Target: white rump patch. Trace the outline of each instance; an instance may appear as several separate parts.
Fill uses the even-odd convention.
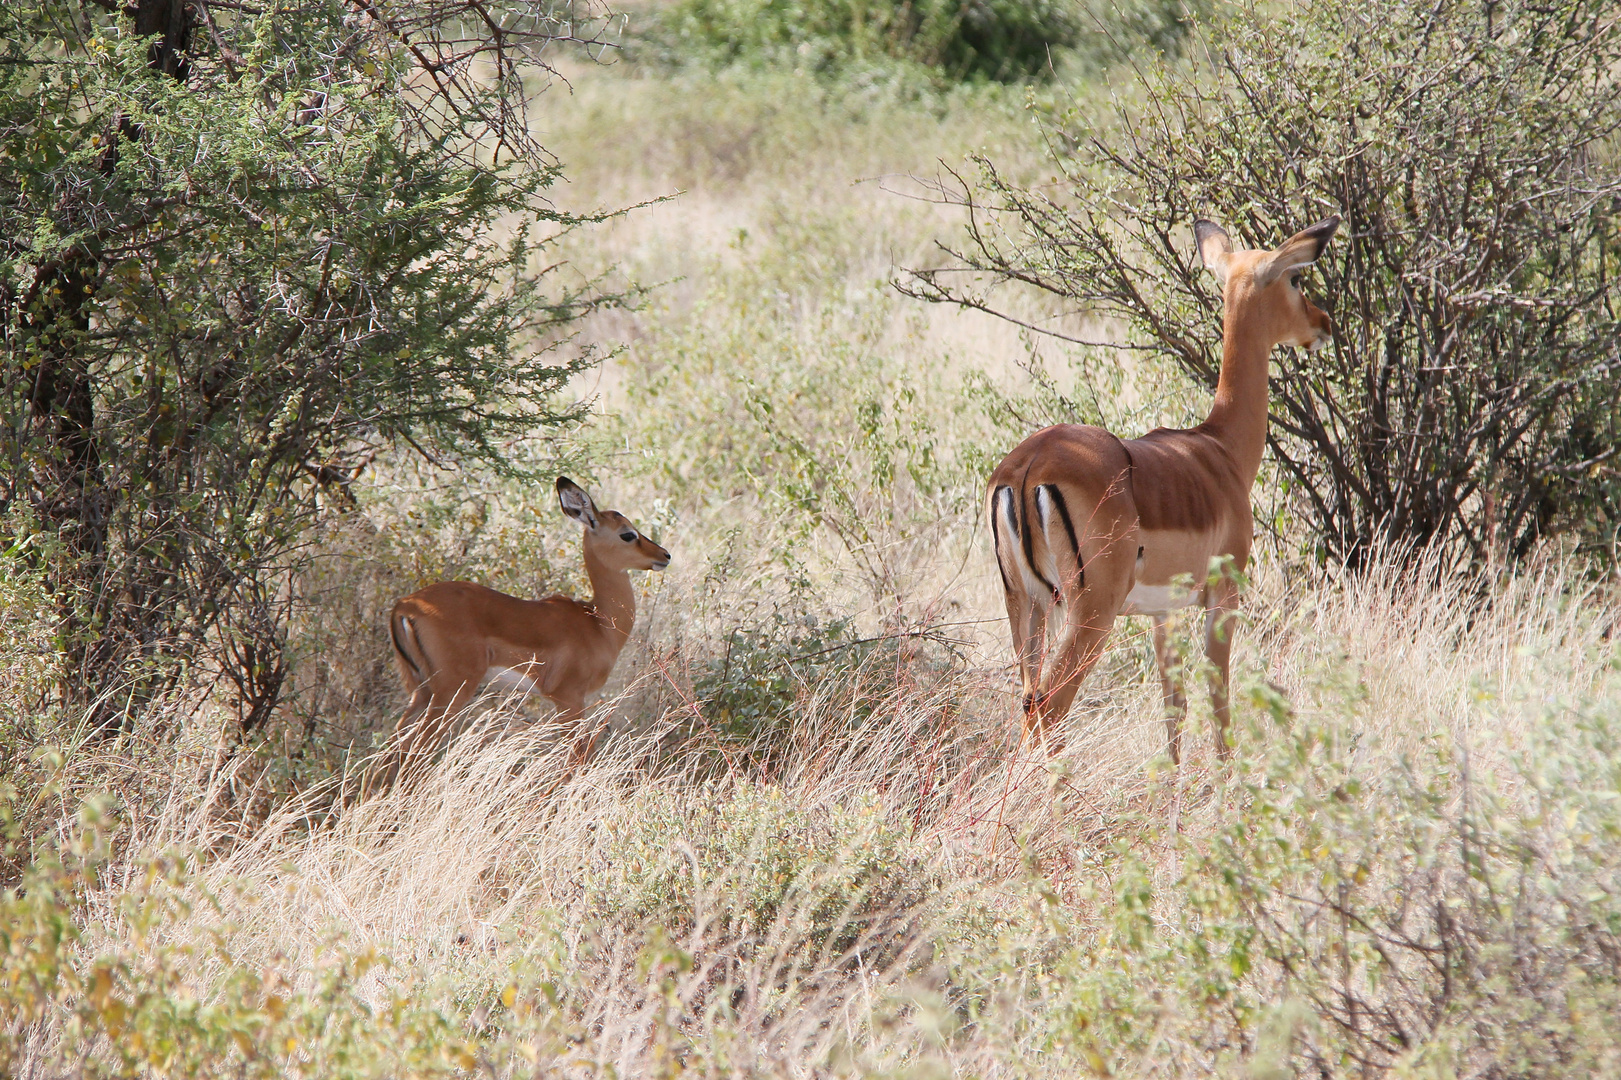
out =
[[[1162,615],[1181,608],[1196,605],[1199,601],[1199,590],[1171,584],[1165,585],[1147,585],[1138,583],[1133,587],[1121,608],[1121,615]]]
[[[1045,565],[1041,568],[1047,580],[1056,586],[1061,582],[1061,576],[1056,557],[1057,546],[1052,530],[1052,525],[1056,512],[1052,494],[1048,485],[1043,484],[1036,488],[1035,500],[1044,544]],[[1067,536],[1063,542],[1067,544]]]
[[[1005,567],[1011,565],[1024,587],[1026,595],[1035,603],[1051,605],[1051,593],[1025,558],[1023,536],[1018,525],[1016,509],[1016,498],[1012,488],[1004,486],[996,491],[996,511],[1001,517],[1001,527],[998,531],[998,545],[1005,541],[1008,546],[1004,559],[1002,551],[998,551],[999,559]]]
[[[504,667],[492,666],[487,672],[488,685],[493,689],[518,691],[527,694],[541,694],[540,686],[531,676],[523,671]]]

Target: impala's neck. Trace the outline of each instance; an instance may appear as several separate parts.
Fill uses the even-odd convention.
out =
[[[583,554],[586,571],[593,588],[592,609],[617,649],[622,648],[631,633],[635,617],[635,595],[627,570],[610,568],[587,546]]]
[[[1246,488],[1253,483],[1263,457],[1269,413],[1268,372],[1271,343],[1236,316],[1230,302],[1224,312],[1223,360],[1213,404],[1204,426],[1224,444],[1240,469]]]

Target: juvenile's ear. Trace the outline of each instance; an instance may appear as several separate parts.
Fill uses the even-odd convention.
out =
[[[1233,249],[1229,236],[1222,228],[1210,221],[1201,218],[1194,221],[1194,228],[1196,243],[1202,262],[1224,288],[1227,274],[1229,259]]]
[[[1338,215],[1333,215],[1295,234],[1276,249],[1269,258],[1255,268],[1256,286],[1264,288],[1288,272],[1315,263],[1336,231],[1341,220]]]
[[[597,527],[599,519],[597,509],[588,493],[568,478],[559,476],[556,482],[556,487],[561,507],[566,515],[592,529]]]

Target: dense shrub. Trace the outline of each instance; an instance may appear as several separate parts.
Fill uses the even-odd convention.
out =
[[[975,211],[965,247],[948,266],[918,271],[905,286],[918,296],[985,308],[998,302],[963,285],[963,268],[1036,287],[1124,328],[1122,346],[1168,355],[1194,381],[1213,388],[1220,359],[1220,292],[1195,255],[1190,224],[1200,214],[1221,222],[1246,246],[1268,246],[1333,212],[1346,220],[1319,267],[1320,297],[1338,324],[1334,346],[1315,354],[1280,351],[1273,388],[1272,456],[1321,557],[1358,565],[1375,544],[1442,545],[1455,561],[1525,555],[1542,537],[1568,532],[1605,551],[1621,518],[1616,295],[1621,179],[1614,138],[1621,129],[1621,29],[1606,2],[1408,5],[1387,0],[1321,0],[1274,19],[1264,9],[1224,8],[1208,24],[1199,63],[1139,66],[1112,120],[1079,106],[1054,123],[1055,162],[1064,183],[1027,188],[982,158],[979,177],[953,192]]]
[[[1063,0],[1022,3],[1011,0],[812,0],[681,0],[658,12],[643,35],[644,47],[666,63],[700,62],[718,67],[738,62],[782,65],[814,71],[832,71],[854,64],[898,60],[916,63],[952,79],[1018,80],[1042,74],[1050,65],[1050,51],[1074,44],[1082,28],[1077,11]]]
[[[872,650],[872,644],[853,635],[848,619],[823,622],[811,613],[787,614],[779,610],[759,624],[732,629],[726,636],[722,653],[707,659],[692,684],[701,705],[706,723],[715,732],[744,744],[760,739],[769,745],[773,729],[785,725],[789,711],[799,699],[832,678],[852,676]]]

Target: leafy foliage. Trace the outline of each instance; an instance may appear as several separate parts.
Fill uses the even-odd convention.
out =
[[[1234,1056],[1274,1075],[1365,1073],[1579,1076],[1621,1053],[1610,1018],[1621,1002],[1615,964],[1621,915],[1617,904],[1615,718],[1611,713],[1549,713],[1506,790],[1470,771],[1468,750],[1434,737],[1424,756],[1377,775],[1360,764],[1354,736],[1338,722],[1296,721],[1282,700],[1263,691],[1257,701],[1278,725],[1250,735],[1276,743],[1274,751],[1254,756],[1230,792],[1241,808],[1213,837],[1188,846],[1175,882],[1156,882],[1152,867],[1129,852],[1114,873],[1111,917],[1101,940],[1060,960],[1056,973],[1079,986],[1066,1008],[1082,1045],[1117,1070],[1148,1062],[1190,1075]],[[1163,1008],[1178,1019],[1167,1028],[1142,1023]],[[1159,905],[1174,896],[1170,919]]]
[[[1271,247],[1300,227],[1337,211],[1346,222],[1319,267],[1327,305],[1338,326],[1334,346],[1317,354],[1281,353],[1273,393],[1272,453],[1322,556],[1357,565],[1377,543],[1444,547],[1455,560],[1486,561],[1498,551],[1521,557],[1542,537],[1566,531],[1606,548],[1621,517],[1621,474],[1617,474],[1616,234],[1621,185],[1614,144],[1621,117],[1613,76],[1621,59],[1621,31],[1604,3],[1411,6],[1379,0],[1326,0],[1280,20],[1234,7],[1207,24],[1209,69],[1191,63],[1144,68],[1110,124],[1076,109],[1056,122],[1054,163],[1064,172],[1063,195],[1008,179],[989,159],[953,196],[974,212],[966,246],[951,267],[918,271],[904,287],[929,299],[993,309],[996,300],[947,276],[965,268],[1028,284],[1128,328],[1128,345],[1161,351],[1197,382],[1213,387],[1219,363],[1221,297],[1197,263],[1189,230],[1196,215],[1220,221],[1248,246]]]
[[[824,684],[824,680],[850,674],[873,649],[852,634],[847,619],[823,623],[813,613],[787,614],[779,611],[761,625],[733,630],[727,637],[723,654],[709,659],[693,681],[693,690],[702,704],[706,724],[729,737],[747,742],[760,740],[769,746],[773,729],[784,726],[790,710],[809,688]]]
[[[568,326],[612,297],[593,288],[553,289],[539,241],[592,220],[559,212],[545,200],[559,167],[526,132],[521,67],[541,45],[580,28],[557,21],[571,13],[534,6],[491,40],[465,34],[473,4],[426,0],[387,18],[317,1],[259,8],[145,0],[124,14],[87,5],[38,0],[0,11],[0,334],[0,504],[16,557],[47,570],[65,622],[64,682],[105,721],[133,682],[137,702],[203,662],[236,683],[246,728],[264,721],[282,691],[288,574],[309,521],[324,506],[352,506],[349,485],[380,448],[404,444],[444,458],[503,464],[512,437],[572,418],[553,395],[595,353],[569,345]],[[492,63],[494,81],[468,75],[474,59]]]
[[[667,63],[699,62],[718,67],[736,63],[784,65],[822,73],[893,59],[914,63],[952,80],[979,79],[1014,81],[1039,76],[1050,68],[1051,50],[1074,44],[1081,30],[1077,12],[1063,0],[1022,3],[1009,0],[809,0],[681,0],[658,13],[644,36],[653,54]]]

